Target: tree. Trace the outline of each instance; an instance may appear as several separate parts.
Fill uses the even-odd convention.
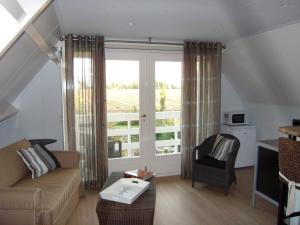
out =
[[[160,109],[161,113],[163,111],[165,111],[166,107],[165,102],[166,104],[166,98],[167,92],[166,94],[167,85],[164,83],[160,83]]]
[[[133,112],[138,112],[138,110],[136,104],[134,104],[133,107]]]

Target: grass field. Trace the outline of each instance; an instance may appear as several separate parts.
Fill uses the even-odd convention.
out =
[[[107,109],[108,113],[119,113],[126,112],[124,113],[133,112],[138,112],[139,110],[139,93],[138,95],[139,90],[137,89],[108,89],[107,92]],[[181,98],[181,90],[179,89],[167,89],[165,106],[166,106],[166,111],[175,111],[180,110]],[[156,95],[155,99],[156,103],[156,110],[159,111],[160,105],[160,91],[156,89]]]

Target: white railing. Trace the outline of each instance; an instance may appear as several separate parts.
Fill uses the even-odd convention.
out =
[[[128,157],[132,157],[135,156],[134,152],[141,147],[139,142],[132,142],[131,137],[132,135],[136,135],[140,136],[140,129],[136,127],[132,127],[131,124],[132,121],[139,121],[140,119],[139,113],[107,113],[107,122],[127,122],[127,128],[107,128],[107,134],[108,138],[116,136],[125,136],[127,140],[126,142],[122,142],[122,149],[128,151]],[[180,140],[179,136],[180,130],[180,126],[178,123],[177,125],[165,126],[161,126],[155,127],[155,133],[174,133],[174,139],[166,140],[155,140],[156,153],[159,154],[172,154],[177,153],[180,145]],[[80,130],[80,132],[76,132],[76,138],[78,142],[77,146],[80,146],[80,135],[85,133],[84,129],[79,129],[79,127],[90,126],[88,125],[92,122],[91,117],[86,117],[84,118],[80,115],[76,115],[76,130]],[[180,111],[168,111],[166,112],[155,112],[155,120],[162,119],[171,119],[180,120]]]
[[[108,128],[107,133],[108,137],[119,136],[127,136],[127,142],[122,142],[122,149],[128,150],[128,157],[134,156],[134,151],[140,147],[140,142],[131,142],[131,135],[140,135],[138,128],[131,127],[131,121],[139,121],[140,117],[139,118],[139,113],[108,113],[107,118],[107,122],[127,122],[127,128]],[[177,153],[180,145],[180,141],[179,136],[180,128],[179,123],[178,125],[168,126],[163,126],[155,127],[155,133],[174,133],[174,139],[168,140],[156,140],[155,143],[156,149],[156,153],[163,154],[165,149],[169,154],[172,150],[172,153]],[[173,119],[180,120],[180,111],[168,111],[166,112],[155,112],[155,120],[162,119]]]

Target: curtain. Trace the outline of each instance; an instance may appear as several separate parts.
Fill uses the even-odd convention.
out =
[[[80,151],[81,158],[80,163],[82,182],[86,189],[90,189],[101,188],[107,177],[107,166],[108,162],[107,155],[106,112],[106,88],[105,73],[104,38],[96,36],[79,36],[67,35],[65,38],[65,58],[64,62],[65,82],[65,105],[66,137],[69,149]]]
[[[222,43],[211,43],[186,41],[184,44],[184,70],[182,82],[182,105],[181,132],[182,136],[181,140],[182,152],[182,166],[181,170],[183,178],[190,178],[192,171],[192,153],[195,146],[200,144],[208,137],[219,132],[220,126],[220,89],[221,67]]]

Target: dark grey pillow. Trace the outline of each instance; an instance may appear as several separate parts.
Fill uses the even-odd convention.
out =
[[[38,155],[41,158],[48,168],[48,169],[52,171],[56,169],[57,167],[55,162],[52,158],[40,145],[37,144],[33,146],[33,147],[35,151]]]
[[[51,151],[47,149],[45,145],[56,142],[56,140],[54,139],[31,139],[33,140],[29,140],[32,146],[37,144],[51,157],[54,161],[56,165],[56,168],[61,168],[61,166],[59,162],[55,156]]]
[[[56,168],[61,168],[61,166],[59,162],[53,153],[44,146],[46,145],[41,145],[39,146],[46,151],[44,152],[48,152],[47,153],[54,161],[56,165]]]

